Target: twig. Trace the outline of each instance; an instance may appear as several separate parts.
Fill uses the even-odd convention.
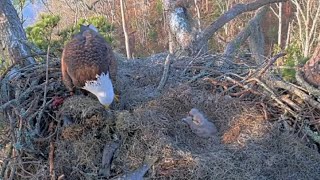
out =
[[[13,151],[13,147],[12,143],[14,142],[11,142],[9,148],[7,157],[4,161],[2,165],[2,167],[0,177],[4,177],[5,175],[5,173],[7,169],[9,163],[9,159],[11,159]]]
[[[268,64],[263,68],[257,76],[258,79],[260,79],[260,78],[268,69],[271,65],[275,63],[277,59],[286,55],[286,53],[279,53],[272,57]]]
[[[246,82],[255,81],[262,87],[267,91],[267,95],[271,97],[274,100],[283,108],[290,113],[290,114],[296,118],[299,116],[289,107],[285,104],[278,98],[277,98],[275,93],[264,83],[258,79],[257,78],[254,78],[250,79]]]
[[[105,144],[103,151],[102,162],[102,167],[99,172],[100,175],[101,173],[104,177],[109,178],[110,174],[111,167],[112,161],[113,160],[115,151],[118,149],[121,143],[116,141],[113,141],[113,142]]]
[[[192,59],[185,68],[182,73],[182,76],[185,74],[188,68],[189,66],[190,68],[190,66],[194,61],[196,59],[200,56],[201,50],[199,50],[199,51],[193,59],[192,57]]]
[[[0,106],[0,111],[2,111],[11,105],[17,105],[19,101],[20,102],[24,101],[27,97],[28,97],[30,93],[38,89],[42,89],[44,85],[44,83],[33,87],[28,88],[26,91],[19,96],[19,99],[15,99],[11,100]]]
[[[319,102],[315,100],[311,97],[301,90],[291,85],[290,84],[280,80],[272,79],[273,80],[269,80],[266,82],[274,87],[276,87],[284,89],[298,96],[303,100],[307,102],[312,106],[315,108],[320,109],[320,104]]]
[[[171,54],[168,54],[168,55],[165,62],[164,67],[164,69],[162,77],[159,84],[157,88],[157,91],[160,92],[164,87],[168,78],[170,65],[171,63],[171,58],[172,58]]]
[[[47,49],[46,66],[46,79],[45,83],[44,92],[43,103],[41,109],[38,114],[36,124],[35,126],[36,130],[37,133],[40,134],[40,123],[43,112],[44,111],[47,99],[47,94],[48,82],[48,78],[49,74],[48,76],[49,62],[49,57],[50,47],[51,35],[50,37],[49,44]]]
[[[223,75],[223,73],[217,70],[214,70],[214,69],[202,66],[198,66],[192,65],[194,66],[189,66],[185,67],[187,66],[181,66],[176,65],[172,66],[172,67],[180,69],[181,68],[186,68],[184,69],[191,68],[198,69],[202,70],[211,71],[211,72],[219,75]],[[186,73],[181,73],[184,74]]]
[[[12,164],[10,175],[8,179],[9,180],[14,180],[16,173],[16,165],[17,167],[16,163],[17,159],[15,158],[13,161],[14,164]],[[13,152],[13,156],[17,156],[15,154],[17,151],[14,150]]]
[[[191,83],[202,77],[207,75],[207,72],[205,70],[201,70],[200,73],[193,77],[192,78],[192,79],[187,82]],[[206,68],[210,67],[213,63],[213,61],[208,61],[210,62],[207,62],[205,66]]]
[[[6,75],[17,63],[16,62],[12,64],[8,67],[6,69],[2,74],[0,77],[0,81],[2,81]]]
[[[54,153],[55,147],[54,142],[51,138],[50,145],[49,160],[49,170],[51,178],[51,180],[56,180],[55,176],[54,165]],[[50,126],[49,128],[51,132],[53,132],[53,122],[52,123],[51,121]]]
[[[65,175],[63,174],[59,176],[58,179],[59,180],[63,180],[65,177]]]
[[[263,112],[265,120],[268,120],[268,113],[267,108],[265,104],[266,103],[261,102],[260,104],[262,107]]]
[[[228,85],[230,85],[228,83],[224,81],[220,81],[212,78],[207,77],[202,80],[207,81],[211,83],[212,85],[217,86],[222,86],[225,90],[228,89]]]
[[[255,91],[252,89],[247,85],[245,85],[241,83],[240,82],[235,80],[236,79],[232,79],[232,78],[227,76],[226,78],[225,76],[226,80],[227,80],[245,89],[253,94],[260,95],[260,93],[256,91]],[[243,94],[245,92],[242,92],[239,94]]]
[[[295,109],[293,110],[300,111],[301,111],[301,108],[291,100],[290,100],[288,96],[281,96],[281,100],[286,103],[293,108]]]

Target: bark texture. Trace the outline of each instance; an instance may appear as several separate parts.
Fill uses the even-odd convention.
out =
[[[314,86],[319,87],[320,85],[320,49],[320,44],[318,44],[317,47],[314,52],[312,57],[309,60],[304,66],[304,76],[307,82],[313,85]]]
[[[8,57],[9,64],[22,63],[26,65],[34,63],[35,61],[30,55],[31,53],[30,48],[23,42],[26,42],[27,38],[17,13],[10,0],[1,0],[0,3],[0,43],[1,47],[0,51],[7,60]],[[27,56],[28,58],[23,59]]]
[[[194,51],[197,52],[202,49],[204,44],[207,44],[208,39],[210,39],[216,31],[217,31],[227,23],[235,18],[239,15],[243,13],[251,11],[256,10],[261,7],[266,5],[279,2],[284,2],[288,0],[257,0],[255,1],[250,3],[242,4],[237,4],[234,6],[229,10],[219,17],[219,18],[206,28],[204,30],[201,34],[198,35],[193,46]]]
[[[190,54],[192,42],[194,40],[194,36],[192,31],[193,27],[191,22],[192,20],[188,15],[187,9],[192,1],[184,0],[163,0],[164,8],[168,15],[168,19],[167,23],[168,23],[170,29],[171,41],[174,41],[175,47],[171,50],[174,51],[180,51],[187,52],[187,54]],[[170,42],[171,46],[173,42]]]
[[[264,55],[264,38],[263,34],[261,30],[261,19],[263,18],[267,11],[267,7],[263,7],[257,11],[255,16],[249,21],[247,26],[230,42],[228,44],[224,52],[224,55],[228,57],[232,60],[240,46],[249,38],[249,44],[251,52],[252,52],[255,59],[258,64],[262,62],[263,60],[262,56],[260,55]]]

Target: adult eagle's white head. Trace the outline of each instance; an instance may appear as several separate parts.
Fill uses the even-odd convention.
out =
[[[63,52],[61,61],[62,79],[69,91],[74,92],[76,87],[84,89],[92,93],[97,97],[101,104],[109,106],[112,103],[115,96],[114,91],[114,84],[116,80],[117,66],[116,60],[111,47],[108,44],[105,39],[101,36],[93,25],[81,26],[79,33],[75,34],[71,40],[65,45]]]

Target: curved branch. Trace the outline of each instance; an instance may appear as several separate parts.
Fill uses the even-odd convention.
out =
[[[200,43],[201,42],[208,39],[217,31],[227,23],[232,20],[239,15],[246,12],[256,10],[261,7],[272,3],[283,2],[288,1],[286,0],[258,0],[256,1],[251,3],[243,4],[238,4],[234,6],[229,10],[221,16],[214,22],[208,27],[204,30],[202,34],[197,41]]]

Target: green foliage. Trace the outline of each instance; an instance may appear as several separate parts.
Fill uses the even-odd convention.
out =
[[[93,25],[97,28],[99,32],[106,40],[108,42],[111,44],[114,42],[114,39],[111,33],[114,29],[114,28],[107,20],[104,16],[94,16],[87,19],[81,18],[78,22],[74,27],[71,27],[62,31],[61,31],[59,35],[62,37],[62,41],[65,42],[71,38],[72,36],[73,35],[79,32],[80,32],[80,25],[92,24]]]
[[[295,72],[296,63],[295,61],[297,60],[298,65],[302,65],[306,63],[307,59],[308,58],[303,58],[303,56],[299,43],[295,42],[294,42],[287,47],[285,51],[287,54],[285,59],[283,59],[282,64],[285,68],[281,68],[280,72],[283,78],[284,79],[292,82],[296,80],[295,78],[296,70]],[[274,52],[280,52],[280,50],[281,50],[279,46],[275,46]]]
[[[12,0],[12,2],[13,6],[17,9],[20,9],[20,7],[24,7],[26,4],[27,0]]]
[[[157,0],[156,3],[156,10],[159,15],[162,15],[163,9],[163,5],[162,0]]]
[[[57,25],[61,18],[57,15],[42,14],[40,17],[40,20],[36,22],[33,26],[30,26],[26,28],[26,32],[28,40],[38,46],[41,50],[46,51],[48,47],[52,34],[53,30]],[[55,40],[52,40],[51,45],[51,47],[59,47],[59,41]]]
[[[158,34],[156,30],[157,29],[151,28],[150,28],[148,32],[148,38],[152,41],[156,41],[158,36]]]
[[[111,24],[107,21],[105,17],[101,16],[96,16],[86,19],[81,18],[75,26],[65,29],[59,32],[58,36],[53,36],[50,46],[53,53],[58,49],[62,49],[64,44],[76,33],[80,32],[80,25],[92,24],[98,29],[100,34],[110,43],[112,44],[114,40],[113,36],[111,34],[112,30],[114,29]],[[60,17],[56,15],[42,14],[39,20],[33,25],[26,28],[26,33],[29,41],[30,41],[41,49],[41,50],[46,51],[49,44],[50,38],[53,34],[52,33],[54,29],[58,24],[60,20]]]

